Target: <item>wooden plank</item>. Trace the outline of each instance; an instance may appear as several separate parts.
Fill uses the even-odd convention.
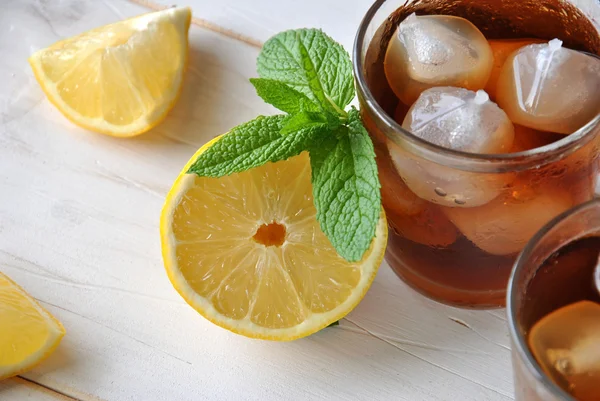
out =
[[[15,377],[0,382],[0,400],[15,401],[79,401],[78,399],[70,397],[38,384],[26,379]]]
[[[255,74],[256,46],[220,33],[214,26],[193,27],[190,33],[191,58],[182,98],[165,122],[146,135],[130,140],[118,140],[86,132],[71,125],[42,95],[25,60],[34,51],[64,37],[147,10],[137,5],[120,0],[47,2],[27,1],[12,3],[0,13],[0,26],[7,27],[0,36],[0,76],[5,77],[0,89],[0,270],[14,278],[63,322],[68,332],[56,353],[24,377],[79,400],[155,400],[364,399],[502,401],[513,399],[507,334],[503,311],[467,311],[441,306],[418,295],[398,280],[385,264],[363,303],[337,326],[300,341],[282,344],[248,340],[211,325],[188,307],[172,289],[163,270],[158,239],[158,219],[164,196],[186,160],[206,141],[257,115],[275,112],[258,99],[247,79]],[[261,41],[279,30],[302,26],[320,26],[349,48],[358,22],[371,0],[336,1],[332,0],[310,1],[323,6],[316,10],[292,0],[223,1],[183,0],[208,22]],[[48,395],[27,395],[28,386],[15,379],[1,383],[0,400],[22,400],[14,395],[45,401]]]
[[[56,354],[25,377],[82,400],[91,395],[107,401],[134,399],[153,400],[303,398],[355,399],[357,394],[371,399],[431,400],[503,401],[511,398],[508,352],[443,316],[445,310],[412,293],[384,266],[373,290],[363,304],[341,325],[304,340],[282,344],[253,341],[231,334],[205,321],[183,302],[170,285],[163,270],[158,240],[158,218],[165,193],[183,165],[201,143],[258,114],[274,112],[257,98],[247,79],[255,74],[255,59],[259,51],[254,47],[195,26],[190,33],[191,59],[183,96],[165,123],[142,137],[124,141],[88,133],[71,125],[45,100],[24,61],[30,52],[53,41],[145,10],[133,4],[118,1],[96,2],[37,3],[32,1],[13,7],[1,17],[25,22],[36,31],[16,27],[9,39],[25,41],[20,47],[2,40],[0,72],[12,78],[0,90],[2,121],[0,128],[0,171],[9,173],[0,175],[0,269],[21,284],[63,322],[68,332]],[[491,320],[478,329],[485,337],[504,330],[504,322]],[[487,313],[457,312],[457,317],[474,324]],[[476,366],[495,360],[496,375],[478,373]],[[463,368],[444,349],[455,348],[456,360],[472,361]],[[424,343],[423,331],[439,334]],[[469,360],[477,343],[480,359]]]
[[[240,41],[253,47],[260,48],[262,47],[263,42],[254,38],[235,31],[230,29],[225,28],[210,21],[193,15],[192,20],[192,24],[234,39]],[[174,5],[167,5],[159,4],[155,2],[146,0],[128,0],[134,3],[153,11],[160,11],[171,7]]]
[[[373,4],[373,0],[353,0],[349,1],[331,0],[309,0],[300,2],[291,0],[286,0],[274,2],[270,0],[256,0],[250,1],[240,0],[215,1],[211,0],[180,0],[175,4],[191,6],[196,17],[209,23],[252,39],[256,41],[263,42],[276,33],[287,29],[307,27],[322,28],[350,52],[358,26],[368,8]],[[149,5],[155,4],[163,6],[172,6],[173,2],[166,0],[131,0],[137,3]]]
[[[365,13],[373,3],[373,0],[353,0],[349,1],[331,0],[307,0],[300,2],[293,0],[279,0],[275,3],[271,0],[230,0],[224,1],[202,0],[178,0],[177,5],[186,5],[192,7],[195,16],[209,24],[245,37],[262,42],[278,32],[289,29],[306,27],[323,29],[351,53],[353,44],[357,29]],[[569,0],[584,11],[593,20],[600,26],[600,6],[597,0]],[[172,6],[174,2],[167,0],[130,0],[139,3],[149,5]],[[403,4],[403,0],[395,0],[395,4]]]

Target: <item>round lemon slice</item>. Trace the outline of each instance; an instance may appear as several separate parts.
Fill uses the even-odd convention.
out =
[[[309,157],[305,153],[285,161],[271,163],[243,172],[219,178],[203,178],[186,173],[194,160],[213,143],[207,143],[189,162],[177,179],[168,195],[161,216],[161,236],[164,262],[171,282],[186,301],[208,320],[229,330],[249,337],[285,341],[307,336],[342,318],[358,304],[370,286],[382,261],[387,240],[387,224],[383,214],[378,224],[374,240],[360,262],[350,263],[339,256],[319,227],[313,203]]]
[[[93,131],[120,137],[130,137],[147,131],[159,123],[174,105],[181,89],[188,50],[188,34],[191,18],[190,8],[173,8],[162,11],[147,14],[98,28],[72,38],[66,39],[33,54],[29,61],[39,84],[51,102],[70,120],[80,126]]]

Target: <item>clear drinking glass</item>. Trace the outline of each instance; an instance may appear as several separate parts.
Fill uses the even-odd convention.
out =
[[[414,1],[379,0],[368,11],[359,28],[353,51],[354,72],[363,122],[374,142],[382,188],[382,199],[390,227],[386,259],[395,272],[407,283],[430,298],[456,306],[477,308],[500,307],[505,304],[506,284],[517,254],[536,231],[558,214],[595,196],[596,181],[599,174],[600,114],[576,132],[545,146],[517,153],[485,155],[449,150],[425,141],[404,129],[393,118],[398,102],[386,81],[382,62],[388,42],[398,23],[413,12],[419,14],[444,14],[464,17],[477,26],[488,39],[521,38],[561,39],[566,47],[600,55],[600,34],[579,9],[566,1],[550,0],[423,0]],[[435,186],[437,177],[423,174],[425,170],[451,176],[461,189],[463,197],[450,198],[451,188],[437,187],[425,198],[417,196],[408,189],[406,182],[423,180]],[[400,175],[390,158],[403,169]]]
[[[585,294],[592,281],[592,274],[589,275],[589,282],[583,287],[572,266],[556,264],[555,271],[544,271],[540,269],[549,258],[556,252],[580,239],[600,236],[600,200],[596,199],[578,206],[558,216],[542,228],[531,240],[518,257],[509,282],[507,301],[508,320],[511,339],[516,401],[576,401],[572,396],[554,383],[544,372],[534,357],[528,345],[527,337],[532,327],[540,318],[561,307],[586,298]],[[548,276],[543,278],[537,277],[536,282],[543,282],[548,285],[532,287],[531,284],[536,274]],[[555,288],[563,288],[562,294]]]

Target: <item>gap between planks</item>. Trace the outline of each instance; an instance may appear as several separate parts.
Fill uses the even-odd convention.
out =
[[[259,49],[262,48],[262,42],[258,40],[222,27],[209,21],[192,16],[192,24],[196,25],[227,37],[244,43],[251,46]],[[128,0],[131,2],[145,7],[155,11],[159,11],[167,9],[172,7],[156,4],[147,0]]]
[[[27,387],[39,393],[43,393],[48,396],[57,401],[89,401],[83,399],[77,398],[43,384],[37,382],[33,380],[26,378],[22,376],[16,376],[9,380],[15,384],[20,386]]]

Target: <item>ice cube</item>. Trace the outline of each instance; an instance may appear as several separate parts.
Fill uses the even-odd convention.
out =
[[[467,208],[483,205],[498,196],[502,189],[510,183],[515,175],[511,173],[481,173],[462,171],[441,165],[418,157],[399,146],[390,142],[388,146],[391,158],[397,171],[410,190],[419,197],[430,202],[445,206]]]
[[[544,317],[532,327],[528,340],[529,346],[534,356],[542,368],[556,383],[574,396],[577,400],[588,401],[597,401],[600,394],[600,304],[589,301],[579,301],[579,302],[565,306]]]
[[[556,38],[545,44],[534,44],[523,47],[509,56],[502,69],[497,86],[497,102],[508,115],[514,123],[545,131],[570,134],[583,126],[600,112],[600,60],[589,55],[562,47],[562,42]]]
[[[506,60],[513,52],[526,45],[533,44],[543,43],[543,41],[538,39],[499,39],[488,41],[493,54],[493,67],[488,82],[484,89],[489,94],[490,98],[494,100],[496,99],[497,83],[501,70]]]
[[[451,87],[436,87],[424,91],[416,102],[412,105],[403,122],[403,127],[424,140],[446,148],[466,152],[483,154],[504,153],[510,151],[514,138],[514,128],[507,116],[495,103],[491,102],[486,92],[482,90],[475,92],[461,88]]]
[[[573,206],[573,202],[569,193],[565,191],[554,190],[542,186],[533,188],[528,180],[521,182],[516,182],[500,196],[483,206],[468,209],[460,208],[443,208],[444,212],[460,231],[472,242],[481,249],[491,254],[498,255],[504,255],[513,254],[520,251],[533,235],[545,224],[559,214]]]
[[[440,87],[425,90],[410,109],[402,125],[407,130],[431,143],[451,149],[475,153],[501,153],[510,151],[514,136],[512,124],[505,114],[493,103],[489,101],[484,91],[473,92],[462,88]],[[496,197],[504,186],[509,183],[512,175],[508,174],[489,174],[468,172],[443,166],[418,157],[398,146],[390,143],[389,148],[394,165],[402,178],[411,190],[421,198],[441,205],[459,207],[472,207],[484,204]]]
[[[491,48],[482,33],[469,21],[461,17],[434,15],[417,16],[413,13],[399,24],[388,45],[384,62],[385,75],[391,88],[399,99],[407,105],[411,105],[425,89],[437,86],[456,86],[474,90],[482,89],[488,81],[492,67],[493,61]]]
[[[410,191],[404,182],[399,176],[392,163],[388,152],[379,148],[375,148],[376,159],[379,177],[381,184],[381,191],[382,203],[387,213],[393,212],[399,215],[413,215],[418,213],[425,209],[427,203]]]

